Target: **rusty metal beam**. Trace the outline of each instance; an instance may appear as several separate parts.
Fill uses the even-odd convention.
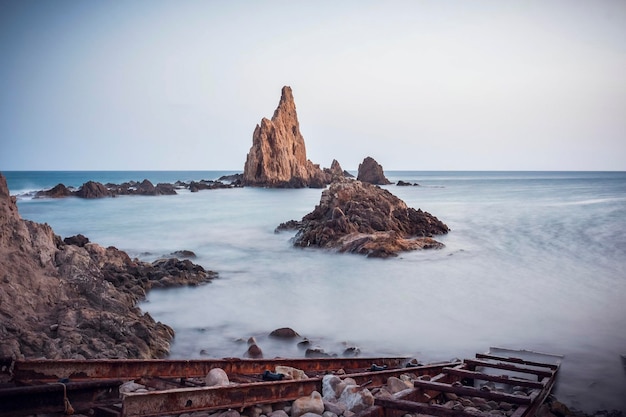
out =
[[[279,381],[234,385],[223,387],[209,387],[185,388],[126,395],[123,401],[123,417],[140,417],[158,415],[177,414],[203,410],[211,410],[231,408],[240,409],[256,404],[263,404],[294,400],[315,391],[321,392],[322,376],[298,381]],[[412,373],[416,375],[428,375],[437,374],[451,363],[434,365],[341,375],[338,377],[349,377],[354,379],[357,384],[372,387],[384,385],[390,376],[397,376],[403,373]]]
[[[294,400],[302,396],[310,395],[313,391],[321,389],[321,381],[318,377],[306,380],[294,381],[278,381],[218,387],[184,388],[171,390],[128,394],[123,398],[122,417],[136,417],[155,416],[190,412],[204,410],[229,409],[227,408],[241,409],[252,405]]]
[[[19,381],[42,380],[57,380],[61,378],[68,378],[73,380],[105,378],[114,378],[135,379],[146,376],[158,376],[164,378],[180,378],[205,377],[212,368],[223,368],[227,374],[260,374],[267,370],[272,370],[278,365],[292,366],[307,372],[325,372],[342,368],[347,370],[364,370],[368,368],[374,363],[378,365],[385,365],[390,368],[404,366],[410,358],[400,357],[394,358],[336,358],[300,359],[246,359],[232,358],[201,360],[136,360],[132,359],[78,360],[27,360],[15,361],[13,369],[13,379]]]
[[[68,403],[77,412],[85,411],[98,406],[113,404],[119,401],[119,387],[123,382],[119,380],[101,380],[87,382],[51,383],[32,386],[24,386],[0,389],[0,417],[12,417],[48,413],[65,412]]]

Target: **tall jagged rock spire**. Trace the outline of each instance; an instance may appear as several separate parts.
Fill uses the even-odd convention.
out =
[[[285,187],[295,188],[302,187],[324,187],[328,180],[320,168],[307,159],[304,138],[300,132],[295,103],[290,86],[283,86],[280,101],[271,119],[263,118],[260,124],[256,126],[253,135],[253,143],[248,154],[244,168],[243,181],[246,186]]]

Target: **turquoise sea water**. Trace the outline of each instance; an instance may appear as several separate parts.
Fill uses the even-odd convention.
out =
[[[88,180],[114,182],[149,179],[155,183],[218,178],[237,171],[127,172],[4,172],[12,194],[17,194],[21,217],[47,223],[62,237],[81,233],[104,246],[113,245],[143,259],[151,260],[185,248],[199,255],[195,261],[220,274],[220,278],[205,287],[152,291],[140,307],[176,330],[171,357],[184,358],[242,356],[248,346],[240,341],[255,335],[266,357],[304,355],[293,345],[273,342],[265,336],[274,328],[290,326],[328,352],[341,354],[346,344],[360,347],[362,355],[410,355],[425,362],[470,357],[493,346],[541,351],[565,355],[556,395],[568,405],[586,410],[626,408],[626,373],[620,355],[626,354],[626,172],[450,172],[386,171],[389,180],[416,182],[421,186],[402,187],[391,185],[384,187],[407,203],[435,215],[453,230],[439,239],[447,246],[441,250],[406,253],[395,259],[379,260],[312,249],[295,249],[290,244],[290,233],[273,233],[279,223],[304,216],[319,202],[321,189],[284,190],[244,188],[190,192],[182,190],[175,196],[114,198],[95,200],[72,199],[31,199],[27,192],[51,187],[59,183],[76,187]]]

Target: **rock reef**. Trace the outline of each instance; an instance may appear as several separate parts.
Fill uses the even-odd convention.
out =
[[[301,221],[293,220],[279,225],[276,230],[298,230],[293,240],[294,246],[303,247],[319,247],[383,258],[395,256],[400,252],[419,249],[440,248],[444,245],[433,239],[433,235],[447,234],[449,230],[448,226],[429,213],[408,207],[404,202],[386,190],[374,185],[357,180],[339,179],[331,184],[329,188],[323,191],[320,202],[312,212],[303,217]]]
[[[104,184],[94,181],[88,181],[81,186],[76,190],[68,188],[65,184],[59,184],[48,190],[42,190],[35,193],[34,198],[63,198],[71,196],[88,199],[92,199],[109,197],[138,195],[145,196],[176,195],[178,189],[188,189],[192,192],[215,189],[241,187],[241,182],[240,175],[234,175],[226,177],[221,177],[230,182],[225,183],[220,180],[215,181],[209,180],[191,181],[187,183],[178,180],[175,184],[165,183],[159,183],[155,186],[152,182],[146,179],[140,182],[134,181],[126,182],[119,184],[110,183]]]
[[[113,247],[103,248],[80,235],[62,240],[48,225],[20,219],[15,198],[10,196],[5,177],[0,173],[0,357],[27,358],[159,358],[167,355],[174,333],[172,329],[140,311],[136,304],[150,288],[184,285],[196,285],[212,280],[217,274],[192,263],[188,260],[164,259],[149,263],[130,258],[126,253]]]
[[[247,156],[243,174],[243,184],[247,186],[254,186],[284,188],[299,188],[306,187],[321,188],[326,186],[332,179],[318,166],[307,159],[304,139],[300,131],[293,94],[290,86],[283,86],[280,101],[271,119],[263,118],[260,124],[256,126],[253,135],[253,143]]]

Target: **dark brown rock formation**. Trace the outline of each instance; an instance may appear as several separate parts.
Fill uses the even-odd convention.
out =
[[[141,312],[136,305],[148,289],[156,286],[193,285],[211,280],[216,275],[189,261],[173,259],[157,261],[151,264],[132,259],[125,253],[113,247],[106,248],[90,242],[83,236],[70,237],[64,243],[48,225],[20,219],[15,198],[10,196],[4,176],[0,173],[0,357],[28,358],[43,357],[52,359],[67,358],[156,358],[166,356],[173,333],[172,329]]]
[[[341,166],[338,161],[334,159],[331,164],[331,168],[324,168],[324,172],[329,179],[330,177],[330,182],[337,178],[341,178],[344,177],[349,178],[354,176],[347,171],[343,170]]]
[[[382,166],[376,162],[372,157],[366,157],[360,165],[359,163],[357,179],[360,181],[370,183],[370,184],[381,185],[391,184],[391,182],[385,177]]]
[[[110,197],[112,194],[107,188],[106,186],[101,183],[92,181],[89,181],[84,184],[81,187],[75,194],[76,196],[89,199],[96,198]]]
[[[241,183],[239,178],[241,174],[230,176],[234,180],[227,184],[220,181],[201,180],[198,182],[192,181],[188,184],[183,182],[178,181],[174,184],[166,183],[159,183],[155,186],[149,180],[145,179],[141,182],[132,181],[119,184],[110,183],[104,184],[92,181],[88,181],[81,186],[78,191],[73,191],[63,184],[59,184],[52,189],[39,191],[35,194],[35,198],[59,198],[72,196],[89,199],[131,195],[156,196],[165,195],[177,195],[176,188],[187,188],[192,192],[204,190],[240,187]]]
[[[334,182],[322,194],[319,205],[299,222],[291,221],[280,225],[277,230],[291,229],[296,228],[298,232],[294,238],[294,245],[302,247],[314,246],[324,248],[334,248],[341,252],[351,252],[376,257],[396,256],[398,252],[411,250],[443,247],[430,236],[447,233],[450,228],[429,213],[407,207],[403,201],[380,187],[356,180],[342,179]]]
[[[41,198],[45,197],[50,198],[62,198],[67,197],[72,195],[72,191],[63,184],[59,184],[49,190],[43,190],[36,193],[35,198]]]
[[[253,143],[246,160],[243,176],[243,185],[252,186],[296,188],[307,187],[323,187],[330,181],[320,168],[307,159],[304,139],[299,129],[299,124],[291,88],[285,85],[282,90],[280,102],[271,119],[263,118],[253,133]]]

